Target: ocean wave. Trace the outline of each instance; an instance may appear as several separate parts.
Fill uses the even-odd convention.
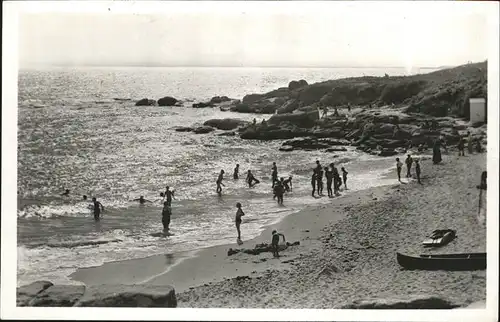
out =
[[[72,241],[65,241],[50,243],[43,243],[29,244],[25,245],[26,247],[31,248],[47,247],[54,248],[72,248],[90,246],[94,246],[112,243],[122,242],[122,240],[120,239],[112,239],[110,240],[94,240]]]

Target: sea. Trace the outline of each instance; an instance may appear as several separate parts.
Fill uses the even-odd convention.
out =
[[[237,136],[218,136],[220,131],[204,134],[176,132],[174,126],[192,126],[213,118],[266,119],[272,116],[223,112],[216,108],[191,108],[191,104],[222,95],[238,99],[249,93],[262,93],[287,85],[292,80],[304,79],[311,83],[338,78],[362,76],[405,75],[428,72],[433,70],[406,70],[402,68],[267,68],[95,67],[38,67],[18,70],[18,141],[17,286],[40,280],[49,280],[55,283],[74,283],[69,276],[79,268],[97,266],[113,261],[141,258],[161,254],[192,251],[211,246],[236,243],[236,231],[234,226],[235,204],[241,202],[246,215],[241,227],[243,240],[254,238],[267,226],[275,224],[290,214],[312,205],[335,203],[337,198],[311,198],[310,175],[317,159],[324,165],[332,162],[348,171],[348,188],[341,195],[376,186],[395,183],[395,179],[385,177],[394,164],[392,158],[382,158],[361,153],[350,147],[347,152],[302,151],[280,152],[281,141],[242,140]],[[167,185],[175,189],[175,199],[172,204],[171,237],[155,237],[151,235],[162,231],[161,215],[162,201],[159,195]],[[271,181],[271,165],[277,163],[280,178],[293,176],[293,192],[285,194],[283,207],[272,198]],[[135,101],[144,98],[158,99],[165,96],[172,96],[183,101],[183,106],[168,107],[150,106],[135,106]],[[101,222],[94,221],[89,201],[82,200],[83,195],[97,198],[105,208]],[[249,168],[262,183],[249,189],[243,180]],[[215,182],[221,169],[226,173],[222,195],[217,195]],[[232,173],[236,164],[240,164],[240,180],[233,180]],[[140,195],[153,202],[142,205],[135,201]],[[65,189],[70,189],[70,196],[61,196]]]

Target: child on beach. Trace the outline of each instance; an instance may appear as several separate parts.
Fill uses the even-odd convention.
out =
[[[216,192],[220,195],[222,191],[222,187],[220,187],[225,185],[222,183],[224,172],[224,170],[221,170],[217,180],[216,183],[217,185]]]
[[[344,167],[341,167],[343,182],[344,182],[344,186],[346,190],[348,189],[347,186],[346,182],[347,180],[347,176],[348,172],[346,171]]]
[[[272,240],[271,245],[273,253],[273,255],[275,258],[279,258],[279,236],[282,236],[283,238],[283,242],[286,242],[285,237],[283,234],[279,233],[275,230],[273,230],[272,233]]]
[[[408,154],[406,159],[405,161],[407,168],[407,172],[406,176],[407,178],[411,178],[411,169],[413,161],[413,159],[412,159],[410,154]]]
[[[401,160],[398,158],[396,158],[397,173],[398,177],[398,181],[401,182],[401,172],[403,164],[403,163],[399,161]]]
[[[242,209],[242,206],[240,202],[236,203],[237,210],[235,219],[235,223],[238,235],[237,238],[238,243],[242,242],[241,241],[241,234],[240,227],[242,220],[242,218],[241,217],[245,215]]]

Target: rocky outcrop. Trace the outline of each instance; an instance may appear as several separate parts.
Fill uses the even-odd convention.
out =
[[[249,124],[250,123],[239,119],[228,118],[224,118],[226,119],[211,119],[203,123],[203,125],[212,127],[216,128],[220,130],[233,130],[239,127],[244,126]]]
[[[277,109],[277,113],[280,114],[291,113],[296,110],[300,107],[299,101],[296,99],[292,99],[287,101],[282,105],[282,106]]]
[[[288,85],[288,89],[291,91],[301,88],[308,85],[307,81],[303,80],[298,80],[300,81],[291,81]]]
[[[178,100],[172,97],[166,96],[167,97],[160,98],[158,101],[158,105],[161,106],[174,106],[178,101]]]
[[[177,127],[176,126],[175,131],[180,132],[191,132],[195,129],[192,127]]]
[[[333,152],[344,151],[348,150],[344,147],[338,148],[332,148],[332,146],[343,146],[351,144],[346,140],[338,140],[334,139],[324,138],[304,137],[306,138],[297,138],[290,140],[284,141],[282,145],[281,151],[304,150],[308,150],[329,149],[328,152]]]
[[[199,102],[201,103],[196,103],[192,104],[193,109],[194,108],[198,108],[213,107],[214,105],[210,103],[209,103]]]
[[[135,106],[154,106],[156,105],[156,101],[151,99],[145,98],[142,99],[136,102]]]
[[[452,309],[460,306],[452,303],[447,300],[436,297],[420,296],[415,298],[405,299],[371,299],[356,301],[350,304],[345,305],[340,308],[344,309]]]
[[[159,307],[177,307],[177,301],[175,291],[173,287],[167,285],[163,286],[145,285],[103,285],[86,287],[82,285],[54,285],[50,282],[44,281],[41,281],[17,288],[17,306],[54,307]]]
[[[215,130],[213,127],[207,126],[202,126],[195,128],[192,132],[196,134],[204,134],[209,133]]]
[[[274,125],[278,125],[286,123],[294,125],[300,127],[305,128],[309,128],[314,126],[319,118],[319,113],[316,111],[306,113],[308,112],[301,112],[282,114],[276,114],[272,116],[268,121],[269,124]]]
[[[225,102],[227,102],[233,100],[231,99],[226,96],[214,96],[216,97],[212,97],[210,101],[211,104],[219,104]]]
[[[228,256],[229,256],[242,252],[242,253],[254,255],[258,255],[265,252],[272,252],[273,250],[270,244],[264,243],[260,244],[258,244],[252,249],[234,249],[230,248],[228,251]],[[281,251],[287,249],[288,247],[300,245],[300,243],[301,242],[297,241],[293,243],[286,242],[286,244],[282,244],[278,246],[280,252]]]

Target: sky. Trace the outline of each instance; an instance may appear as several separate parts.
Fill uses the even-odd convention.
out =
[[[220,2],[214,7],[202,6],[178,7],[147,7],[140,4],[132,8],[100,7],[96,10],[34,10],[19,14],[19,62],[21,67],[32,65],[97,65],[188,66],[297,67],[334,67],[351,66],[367,67],[414,66],[425,67],[458,65],[471,61],[483,61],[487,58],[488,46],[486,10],[476,6],[476,10],[465,10],[463,5],[449,4],[453,7],[435,6],[430,2],[406,6],[398,5],[382,6],[383,2],[377,2],[361,7],[332,5],[319,2],[310,7],[289,2],[267,7],[263,2],[260,7],[247,7],[243,4],[221,7]]]

